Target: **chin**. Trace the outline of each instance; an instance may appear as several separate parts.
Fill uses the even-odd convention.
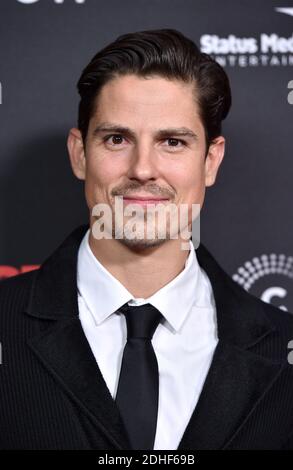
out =
[[[158,247],[167,241],[166,239],[140,239],[136,238],[132,239],[126,238],[122,238],[124,239],[119,239],[119,242],[131,249],[136,250],[143,250],[145,249]]]

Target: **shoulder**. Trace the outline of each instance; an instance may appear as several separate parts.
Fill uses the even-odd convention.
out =
[[[9,289],[19,289],[27,287],[31,285],[38,269],[37,269],[35,270],[34,270],[23,273],[10,277],[4,279],[0,281],[0,295],[11,290]]]
[[[293,313],[283,310],[271,304],[265,302],[260,299],[253,296],[247,293],[247,294],[254,298],[255,303],[262,309],[267,317],[270,321],[273,326],[284,338],[288,338],[288,340],[293,340]]]
[[[264,318],[269,329],[259,336],[262,341],[261,341],[256,344],[252,344],[252,348],[260,354],[270,359],[282,362],[285,361],[288,365],[290,351],[293,349],[291,341],[293,341],[293,314],[266,302],[245,290],[238,284],[234,287],[240,292],[241,290],[241,299],[244,306],[243,313],[253,312],[255,328],[257,328],[259,320]],[[290,367],[290,375],[293,372],[292,367]]]
[[[38,270],[34,270],[11,277],[0,281],[0,318],[6,311],[18,310],[24,308],[29,298],[30,291],[32,286]]]
[[[199,248],[196,251],[199,263],[208,276],[211,283],[216,303],[228,311],[232,311],[237,312],[237,318],[239,322],[246,322],[250,321],[252,326],[256,327],[262,321],[263,315],[267,319],[273,330],[280,332],[282,337],[293,339],[293,313],[282,310],[277,307],[262,300],[246,290],[229,275],[220,265],[211,253],[207,249],[204,245],[200,244]]]

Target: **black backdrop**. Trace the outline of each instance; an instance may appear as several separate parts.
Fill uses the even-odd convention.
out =
[[[65,143],[68,129],[76,124],[78,97],[75,86],[81,70],[101,47],[126,32],[167,27],[179,29],[225,66],[231,81],[233,96],[233,107],[224,127],[227,144],[226,154],[216,185],[208,190],[201,218],[201,239],[227,271],[248,290],[284,309],[293,310],[293,243],[292,196],[293,162],[292,142],[293,120],[293,58],[293,2],[262,0],[233,1],[229,0],[83,0],[0,0],[0,131],[1,145],[0,186],[0,276],[9,275],[9,266],[20,270],[29,265],[40,264],[75,226],[89,220],[83,194],[83,184],[72,176]]]

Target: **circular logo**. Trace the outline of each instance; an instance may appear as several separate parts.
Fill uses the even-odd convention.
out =
[[[287,256],[283,254],[277,254],[273,253],[268,255],[264,254],[258,257],[255,257],[250,261],[245,262],[232,277],[234,281],[240,284],[243,288],[267,303],[270,303],[279,308],[293,313],[293,297],[292,293],[293,287],[292,283],[293,277],[293,256]]]

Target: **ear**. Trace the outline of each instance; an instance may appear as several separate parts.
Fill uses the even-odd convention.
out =
[[[78,179],[85,180],[86,168],[86,161],[84,147],[82,138],[80,130],[76,128],[72,128],[69,132],[67,140],[67,146],[69,154],[72,169],[74,174]]]
[[[219,167],[223,159],[225,150],[225,139],[222,135],[213,140],[209,147],[208,153],[206,157],[205,164],[205,186],[212,186],[215,182]]]

